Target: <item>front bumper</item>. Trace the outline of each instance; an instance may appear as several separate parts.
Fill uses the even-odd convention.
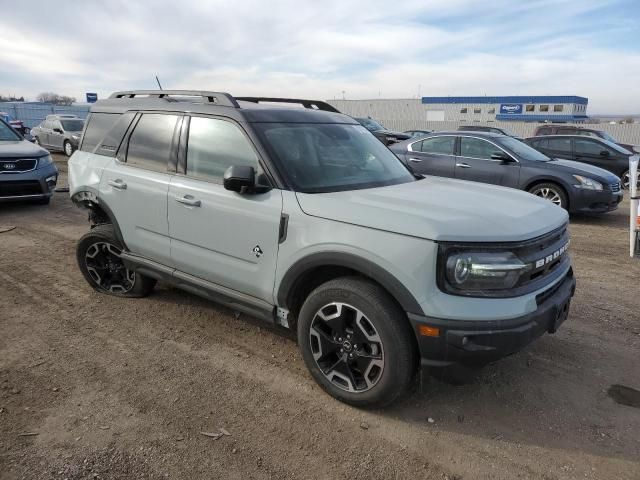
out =
[[[416,333],[421,359],[422,367],[446,367],[461,365],[472,367],[480,366],[517,352],[546,332],[554,333],[568,316],[570,302],[575,290],[576,282],[571,268],[564,278],[554,285],[536,296],[537,310],[524,316],[506,320],[477,321],[440,319],[409,314],[409,318]],[[426,326],[439,332],[438,336],[421,335],[421,328]]]
[[[19,173],[0,173],[0,203],[13,202],[44,199],[52,196],[57,183],[58,171],[54,164],[50,164],[40,168],[27,172]]]
[[[569,200],[571,213],[604,213],[616,210],[623,198],[623,191],[613,192],[609,190],[597,191],[574,188],[572,196]]]

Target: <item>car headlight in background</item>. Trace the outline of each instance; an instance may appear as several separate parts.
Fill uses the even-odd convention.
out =
[[[449,285],[457,290],[473,291],[502,290],[513,288],[518,282],[522,274],[530,270],[531,266],[524,263],[512,252],[463,252],[450,254],[446,259],[445,276]]]
[[[52,164],[53,162],[51,155],[47,155],[39,158],[38,157],[38,161],[37,168],[41,168],[48,165]]]
[[[600,183],[590,178],[579,175],[573,175],[573,177],[580,183],[573,186],[577,187],[575,188],[580,188],[589,190],[593,190],[602,191],[604,186]]]

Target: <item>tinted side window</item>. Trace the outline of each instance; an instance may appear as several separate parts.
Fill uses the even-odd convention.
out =
[[[149,114],[143,114],[132,133],[129,140],[126,161],[128,164],[147,169],[163,172],[167,171],[175,127],[178,119],[177,115]]]
[[[427,139],[422,142],[421,151],[425,153],[453,155],[454,151],[455,139],[457,137],[451,136],[444,136],[442,137],[435,137]]]
[[[461,148],[461,156],[473,158],[486,159],[490,159],[492,154],[502,152],[499,148],[488,142],[477,138],[461,137],[460,150]]]
[[[576,153],[582,154],[593,155],[597,156],[603,151],[609,151],[609,153],[614,153],[609,149],[605,146],[596,141],[591,140],[587,139],[575,139],[575,147]]]
[[[552,132],[550,128],[540,128],[537,133],[537,135],[550,135]]]
[[[233,165],[251,166],[258,169],[258,158],[249,141],[237,125],[231,122],[218,119],[198,117],[192,117],[190,122],[187,152],[187,162],[186,171],[187,175],[216,180],[221,180],[227,168]]]
[[[132,112],[126,112],[128,113],[122,114],[105,136],[100,143],[100,145],[96,151],[97,154],[114,157],[118,150],[128,128],[136,114]],[[121,152],[122,158],[118,158],[124,161],[124,153]]]
[[[571,140],[568,138],[550,138],[548,147],[549,149],[564,152],[571,152]]]
[[[120,114],[98,113],[92,113],[88,118],[80,150],[92,152],[97,145],[104,137],[107,132],[119,118]]]
[[[580,132],[575,129],[567,128],[560,128],[557,130],[557,134],[560,135],[567,135],[580,134]]]
[[[545,149],[549,148],[549,140],[547,139],[536,139],[531,141],[531,146],[532,146],[537,149],[540,148]]]

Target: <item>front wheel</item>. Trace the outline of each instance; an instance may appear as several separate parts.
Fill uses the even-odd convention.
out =
[[[405,314],[382,288],[368,280],[356,277],[345,277],[330,281],[316,288],[307,298],[300,312],[298,324],[298,341],[305,363],[313,377],[326,392],[345,403],[361,407],[379,407],[389,404],[408,391],[416,370],[416,352],[415,343]]]
[[[536,185],[529,189],[529,193],[540,197],[550,201],[561,208],[568,209],[568,204],[567,195],[561,187],[553,183],[542,183]]]
[[[73,147],[69,141],[65,141],[63,146],[64,152],[67,157],[70,157],[73,153]]]
[[[96,291],[122,297],[142,297],[148,295],[154,288],[156,280],[128,269],[121,258],[122,247],[115,235],[112,225],[105,224],[96,226],[79,240],[76,253],[78,265],[86,280]]]

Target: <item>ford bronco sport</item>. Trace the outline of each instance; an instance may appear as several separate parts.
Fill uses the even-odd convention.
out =
[[[86,281],[99,292],[126,297],[147,296],[158,279],[297,332],[300,349],[313,378],[330,394],[357,407],[389,404],[409,389],[418,373],[438,372],[458,366],[479,366],[517,351],[545,332],[553,333],[566,318],[575,284],[568,254],[567,212],[549,202],[518,190],[436,177],[418,178],[363,126],[321,101],[231,97],[225,93],[193,91],[129,91],[116,93],[92,107],[79,148],[69,160],[70,196],[76,204],[88,209],[92,228],[77,243],[77,261]]]

